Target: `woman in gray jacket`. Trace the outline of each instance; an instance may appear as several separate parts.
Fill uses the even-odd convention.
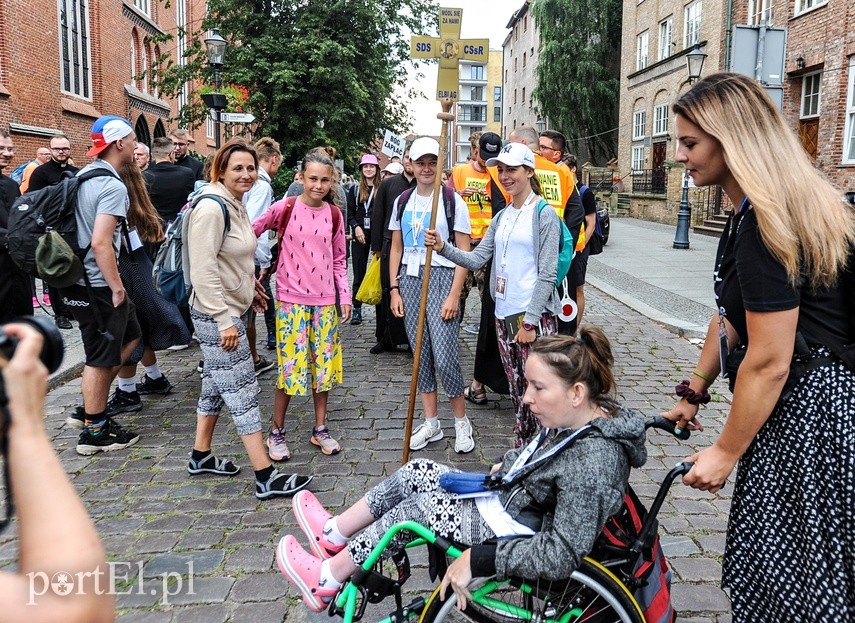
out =
[[[363,499],[333,518],[309,491],[298,492],[293,503],[296,518],[314,553],[306,552],[292,535],[283,537],[275,555],[281,571],[301,592],[307,607],[316,612],[323,610],[393,524],[408,520],[418,521],[441,536],[471,547],[447,569],[442,591],[451,586],[463,608],[471,578],[489,576],[557,580],[568,578],[590,551],[607,518],[620,509],[631,467],[641,466],[646,460],[643,417],[614,403],[613,355],[607,338],[598,327],[582,327],[578,337],[554,336],[536,341],[526,364],[527,389],[524,400],[544,429],[526,448],[507,452],[502,463],[493,466],[494,480],[503,484],[475,498],[462,498],[440,487],[440,476],[455,470],[426,459],[413,460],[367,492]],[[399,532],[384,554],[388,556],[405,546],[409,534]]]
[[[538,336],[555,335],[558,329],[556,314],[560,308],[555,284],[561,232],[561,224],[556,214],[542,198],[540,184],[535,174],[534,153],[524,144],[512,143],[505,146],[496,158],[486,161],[488,167],[497,167],[499,181],[512,199],[505,209],[494,216],[481,242],[473,251],[467,252],[447,244],[432,229],[425,232],[425,243],[447,259],[470,270],[480,269],[493,257],[489,285],[491,295],[495,301],[495,318],[499,352],[509,384],[516,417],[515,430],[517,448],[526,443],[537,433],[538,425],[523,400],[526,389],[525,364],[532,345]]]

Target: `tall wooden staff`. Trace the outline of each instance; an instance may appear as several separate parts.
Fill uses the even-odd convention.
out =
[[[447,149],[449,122],[455,120],[450,111],[458,96],[459,74],[459,60],[472,60],[487,64],[489,43],[486,39],[462,40],[460,36],[462,8],[439,8],[440,37],[413,36],[411,40],[411,58],[438,58],[440,66],[438,75],[437,98],[441,103],[443,111],[436,116],[443,122],[439,144],[438,165],[435,179],[430,221],[430,229],[435,229],[439,202],[441,194],[441,171],[447,156]],[[426,308],[433,249],[429,246],[426,251],[414,353],[414,359],[403,445],[402,464],[409,460],[410,442],[418,384]]]

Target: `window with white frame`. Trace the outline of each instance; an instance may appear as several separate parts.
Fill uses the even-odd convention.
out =
[[[659,24],[658,56],[657,60],[661,61],[671,56],[673,20],[670,16]]]
[[[795,13],[796,15],[818,7],[827,4],[828,0],[796,0],[795,5]]]
[[[178,66],[184,66],[187,62],[185,55],[187,48],[186,0],[175,0],[177,33],[176,40],[176,54]],[[178,95],[178,102],[179,110],[187,104],[189,93],[189,88],[186,82],[182,86],[181,90]]]
[[[749,25],[759,25],[765,20],[767,24],[771,24],[773,16],[773,0],[749,0],[748,9],[748,19]]]
[[[702,0],[696,0],[685,7],[684,32],[684,48],[688,48],[700,42],[700,34],[702,7]]]
[[[855,163],[855,55],[849,58],[849,68],[847,88],[846,118],[844,136],[843,161],[849,163]]]
[[[636,66],[636,70],[641,70],[647,67],[648,63],[649,43],[649,31],[645,31],[637,36],[637,47]]]
[[[60,56],[62,81],[62,91],[86,99],[91,99],[91,79],[89,17],[87,0],[58,0]]]
[[[800,114],[800,118],[807,118],[819,116],[820,102],[820,92],[821,72],[809,74],[804,76],[802,80],[802,88]]]
[[[134,0],[133,5],[138,9],[147,15],[150,15],[150,0]]]
[[[654,136],[663,135],[668,133],[669,119],[669,104],[663,104],[661,105],[657,105],[654,109],[654,125],[653,134]]]
[[[646,111],[644,110],[633,112],[633,132],[632,136],[633,140],[639,140],[645,138],[646,122]]]
[[[645,153],[645,149],[643,145],[632,146],[631,160],[632,174],[641,173],[644,169]]]
[[[215,128],[215,123],[211,116],[210,111],[206,119],[206,137],[209,139],[215,139],[216,135]]]

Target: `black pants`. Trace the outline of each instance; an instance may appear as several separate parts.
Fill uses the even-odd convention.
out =
[[[384,291],[380,305],[376,306],[376,323],[375,334],[377,342],[384,344],[388,348],[393,348],[399,345],[408,345],[408,339],[403,319],[393,316],[391,312],[389,268],[389,254],[391,246],[391,240],[384,240],[381,256],[381,284]]]
[[[490,292],[489,283],[481,290],[481,309],[480,324],[477,342],[474,366],[474,378],[488,387],[496,393],[509,394],[510,390],[498,347],[495,320],[495,303]],[[491,270],[492,261],[484,265],[488,281]]]
[[[29,275],[18,268],[4,250],[0,255],[0,294],[0,324],[5,323],[16,317],[33,315],[30,279]]]
[[[361,285],[365,275],[370,254],[370,230],[366,230],[365,233],[366,244],[361,244],[354,238],[351,243],[351,254],[354,278],[352,291],[353,297],[353,305],[354,309],[361,309],[362,303],[356,300],[355,296]]]

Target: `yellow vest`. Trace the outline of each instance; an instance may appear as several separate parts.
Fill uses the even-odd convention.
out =
[[[476,188],[479,192],[463,198],[467,205],[469,213],[471,230],[470,237],[474,239],[482,239],[490,223],[492,217],[491,184],[491,177],[488,172],[480,173],[469,162],[453,167],[450,183],[459,194],[466,188]]]
[[[558,165],[535,153],[535,173],[541,185],[541,195],[555,210],[559,218],[563,220],[566,203],[569,199],[575,186],[575,177],[568,167],[564,165]],[[500,187],[507,204],[513,199]],[[497,180],[498,174],[494,173]]]

